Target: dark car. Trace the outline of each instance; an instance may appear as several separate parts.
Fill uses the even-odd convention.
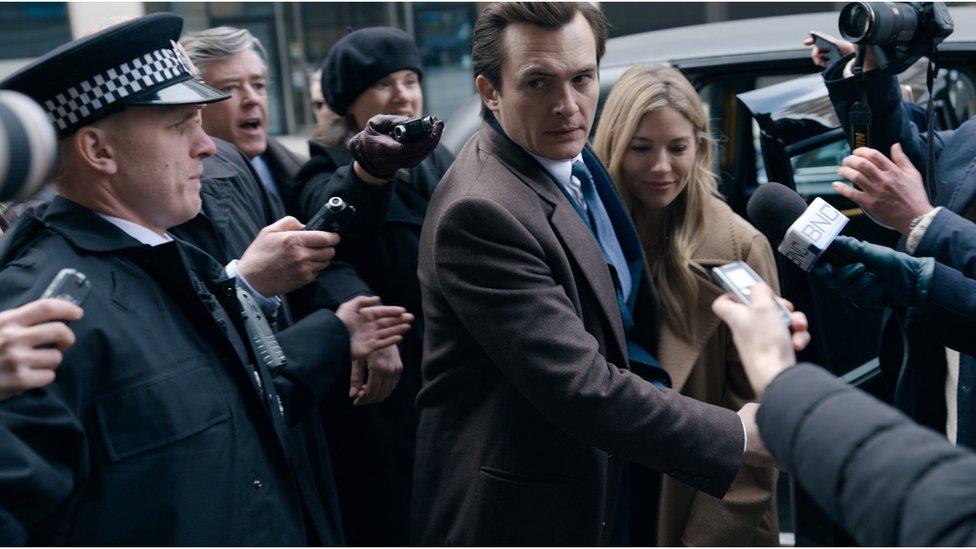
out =
[[[838,179],[836,168],[850,151],[819,75],[802,41],[813,29],[837,35],[838,12],[751,19],[691,26],[636,34],[609,40],[600,70],[601,102],[622,74],[633,65],[668,64],[679,68],[695,84],[708,109],[719,148],[714,167],[720,178],[720,190],[735,211],[747,219],[745,204],[757,186],[774,180],[794,189],[809,202],[820,196],[852,218],[844,234],[893,247],[898,235],[873,223],[853,204],[836,194],[829,183]],[[801,358],[819,363],[851,383],[884,399],[876,358],[882,311],[857,309],[819,285],[777,253],[780,280],[784,295],[809,315],[814,340]],[[953,128],[976,112],[976,7],[950,7],[956,30],[941,46],[940,74],[935,91],[938,127]],[[779,495],[783,545],[853,545],[852,541],[839,530],[791,482],[780,482]],[[480,125],[478,97],[473,99],[449,119],[442,142],[455,153]],[[911,86],[916,101],[926,100],[924,64],[902,74],[902,82]]]

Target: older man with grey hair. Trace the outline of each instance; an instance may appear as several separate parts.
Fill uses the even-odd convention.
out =
[[[210,135],[233,143],[249,158],[265,187],[281,198],[287,211],[294,211],[290,206],[295,176],[305,160],[294,154],[278,141],[267,135],[268,113],[267,92],[268,88],[267,53],[260,41],[245,29],[221,26],[187,34],[180,40],[192,62],[197,66],[204,81],[232,97],[218,107],[206,110],[203,116],[204,130]]]

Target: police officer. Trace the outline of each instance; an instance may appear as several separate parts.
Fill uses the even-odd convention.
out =
[[[55,383],[0,402],[0,423],[6,439],[0,473],[0,544],[298,545],[318,542],[310,525],[317,522],[297,486],[310,482],[293,465],[286,441],[287,425],[299,421],[320,394],[321,376],[311,359],[290,362],[278,377],[269,369],[263,348],[249,342],[243,320],[248,294],[211,256],[167,233],[167,229],[193,218],[200,209],[201,161],[214,153],[214,144],[201,128],[202,105],[227,97],[193,79],[186,63],[174,47],[183,20],[173,14],[156,14],[126,22],[58,48],[1,83],[0,88],[22,91],[42,104],[56,125],[61,141],[55,188],[59,194],[40,217],[26,216],[6,235],[0,249],[0,308],[9,309],[36,298],[59,270],[69,266],[86,274],[93,288],[84,305],[86,316],[72,324],[77,344],[66,352]],[[322,338],[346,343],[332,348],[348,349],[350,340],[378,341],[391,337],[391,325],[363,308],[341,312],[345,320]]]

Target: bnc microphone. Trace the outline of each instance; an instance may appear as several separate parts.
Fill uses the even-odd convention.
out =
[[[778,251],[803,270],[809,273],[823,256],[837,266],[852,263],[842,255],[828,248],[850,220],[838,210],[819,197],[808,206],[796,192],[779,183],[770,182],[759,186],[748,201],[747,212],[754,225],[764,234]]]

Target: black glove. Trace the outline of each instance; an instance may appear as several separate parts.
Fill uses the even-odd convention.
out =
[[[407,121],[408,117],[392,115],[376,115],[369,119],[365,129],[352,137],[348,144],[352,156],[366,172],[376,177],[386,179],[390,178],[401,168],[407,169],[415,167],[434,151],[439,142],[445,124],[435,117],[433,127],[430,133],[418,139],[402,143],[392,137],[393,129],[397,124]]]
[[[829,247],[858,262],[837,268],[824,261],[819,263],[811,272],[823,279],[827,287],[846,297],[859,307],[890,307],[919,306],[926,301],[934,273],[935,260],[931,258],[917,258],[889,248],[860,241],[851,237],[839,236]]]

